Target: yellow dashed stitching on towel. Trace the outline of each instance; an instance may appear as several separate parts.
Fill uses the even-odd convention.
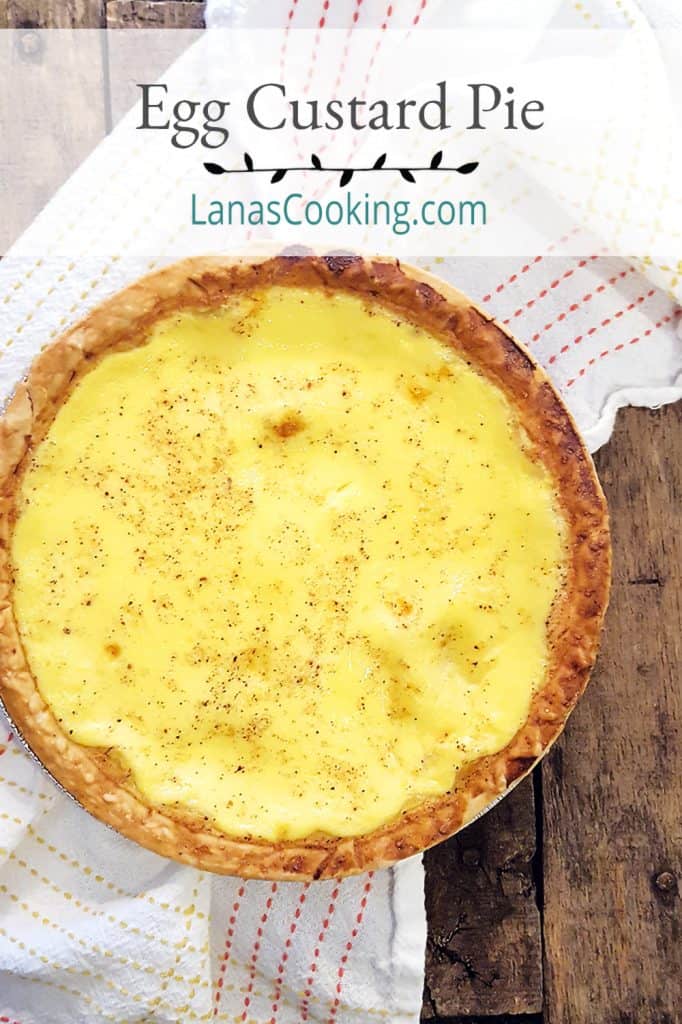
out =
[[[126,898],[145,901],[164,910],[170,910],[178,915],[186,913],[186,908],[173,905],[166,902],[161,902],[151,895],[144,893],[132,893],[116,885],[101,875],[96,873],[88,866],[84,866],[77,860],[69,856],[36,832],[32,825],[27,824],[27,830],[37,843],[44,846],[52,853],[56,854],[61,861],[68,864],[95,881],[105,886],[108,890]],[[198,912],[197,917],[204,918],[203,914]]]
[[[144,997],[127,989],[123,986],[114,982],[103,974],[89,969],[62,964],[42,954],[33,947],[29,947],[25,942],[12,935],[5,929],[0,926],[0,934],[9,941],[28,953],[44,965],[54,970],[76,976],[85,977],[102,983],[114,993],[122,995],[136,1003],[144,1005],[146,1009],[150,1011],[160,1007],[172,1012],[184,1014],[185,1018],[195,1021],[205,1019],[205,1015],[199,1016],[187,1005],[177,1006],[164,1001],[158,996],[152,998],[150,1002]],[[162,976],[167,972],[161,972]]]
[[[60,983],[37,977],[24,975],[21,981],[44,985],[58,990],[71,995],[75,995],[89,1006],[93,1007],[97,1013],[114,1024],[121,1024],[118,1020],[107,1013],[95,1000],[76,989],[72,989]],[[34,956],[39,956],[34,948],[30,947],[23,941],[15,938],[8,934],[4,928],[0,927],[0,934],[23,950]]]
[[[42,800],[51,800],[51,794],[38,791],[38,792],[32,790],[12,780],[0,775],[0,784],[16,789],[20,792],[30,797],[37,797]]]
[[[191,926],[193,912],[185,924],[186,933],[181,948],[178,949],[175,956],[175,967],[170,967],[166,979],[161,986],[161,992],[165,992],[171,979],[175,976],[178,980],[183,981],[177,973],[177,968],[181,963],[183,954],[187,948]],[[193,910],[198,897],[198,885],[192,891],[193,902],[191,905]],[[177,1007],[177,1012],[187,1014],[191,1013],[188,1006]],[[188,996],[189,999],[194,998],[195,990],[191,989]],[[206,956],[208,959],[209,953],[207,949]]]
[[[50,256],[73,228],[80,225],[79,217],[74,217],[56,234],[50,244],[43,250],[43,254],[24,272],[22,277],[9,286],[12,290],[11,294],[3,296],[3,305],[9,304],[13,296],[25,286],[26,281],[30,280],[37,269],[43,265],[46,257]],[[140,149],[134,146],[125,162],[121,163],[107,179],[109,186],[114,182],[120,173],[128,168],[130,158],[134,158],[140,154]],[[158,175],[162,168],[156,164],[141,180],[138,187],[142,187]],[[92,193],[82,201],[82,206],[86,208],[93,203],[99,193]],[[54,292],[56,286],[52,285],[45,294],[39,305],[43,304],[45,298]],[[56,282],[61,283],[67,275],[63,273],[56,278]],[[68,270],[72,270],[76,266],[75,262],[69,265]],[[98,189],[102,186],[98,182]]]
[[[202,955],[206,955],[208,951],[208,943],[198,948],[192,944],[183,942],[173,943],[156,933],[143,932],[139,928],[132,926],[107,912],[90,907],[79,900],[71,893],[61,888],[14,853],[4,848],[0,848],[0,856],[6,856],[57,894],[70,902],[85,914],[97,918],[104,918],[111,924],[117,925],[124,930],[140,936],[151,942],[158,942],[170,949],[181,949]]]
[[[542,157],[535,153],[527,153],[519,147],[509,146],[510,152],[523,159],[529,159],[534,162],[557,168],[573,176],[591,177],[594,172],[590,167],[578,167],[565,161],[547,157]],[[608,177],[604,176],[603,180],[611,184],[621,187],[627,184],[624,178],[612,175]],[[638,191],[659,195],[658,189],[644,184],[638,184]],[[682,199],[675,196],[669,196],[671,204],[682,206]]]
[[[125,251],[130,244],[161,208],[168,197],[172,195],[175,188],[180,184],[184,177],[184,171],[159,198],[159,202],[139,220],[127,240],[126,245],[122,247],[121,251]],[[98,274],[81,294],[79,302],[73,303],[68,312],[73,314],[80,306],[80,302],[86,299],[121,257],[120,252],[110,257]],[[46,299],[55,289],[56,285],[52,285],[27,313],[23,320],[15,329],[14,334],[20,334],[32,316],[44,303]],[[64,329],[69,321],[68,315],[60,318],[58,327]],[[49,333],[51,338],[55,337],[60,333],[60,329],[54,329]],[[5,347],[9,347],[14,341],[13,336],[4,342]],[[73,260],[67,268],[69,272],[75,267]]]
[[[43,925],[61,933],[87,951],[115,960],[123,966],[129,966],[148,975],[155,975],[160,974],[155,967],[144,965],[135,960],[102,948],[94,943],[89,944],[73,932],[59,924],[37,910],[31,910],[31,905],[21,899],[14,893],[10,892],[6,885],[0,883],[0,893],[6,896],[35,920],[39,921]],[[199,987],[209,987],[209,982],[206,980],[199,982]]]
[[[585,205],[572,197],[568,196],[564,193],[558,191],[557,197],[564,202],[576,209],[582,210]],[[604,218],[611,221],[618,220],[618,215],[603,209],[599,209],[599,215]],[[643,229],[651,226],[647,223],[633,220],[630,216],[629,223],[634,226]],[[668,231],[668,238],[682,238],[682,232]]]
[[[632,189],[638,187],[637,179],[633,170],[633,166],[638,167],[641,160],[645,127],[647,122],[646,112],[649,108],[651,91],[650,78],[646,73],[647,69],[643,54],[641,39],[636,36],[638,44],[637,54],[639,66],[638,81],[643,84],[643,89],[638,90],[643,94],[640,99],[640,114],[634,143],[631,144],[631,164],[622,207],[616,219],[617,225],[612,240],[613,248],[618,248],[617,242],[626,224],[632,223],[630,219],[630,206],[629,202]],[[627,10],[627,5],[620,0],[616,0],[616,5],[630,28],[637,28],[637,19]]]
[[[9,821],[20,826],[25,826],[26,822],[22,820],[15,816],[10,815],[5,812],[0,812],[0,819],[4,820]]]
[[[170,910],[177,914],[185,914],[188,908],[175,906],[165,902],[161,902],[149,894],[143,893],[136,894],[123,889],[108,880],[103,876],[94,872],[92,868],[81,865],[79,861],[69,856],[36,832],[30,823],[17,818],[13,818],[14,823],[25,826],[28,834],[39,844],[46,847],[50,852],[54,854],[63,862],[75,868],[88,877],[103,885],[109,890],[123,897],[135,900],[144,900],[164,910]],[[205,916],[202,912],[197,912],[197,917],[201,919]],[[6,819],[7,815],[0,811],[0,816]]]
[[[650,256],[646,254],[642,256],[628,255],[626,258],[634,264],[638,264],[646,274],[646,268],[655,267],[670,278],[670,282],[669,286],[664,293],[674,302],[679,305],[680,299],[675,290],[682,279],[682,261],[678,264],[677,269],[672,268],[664,264],[660,264],[653,260]]]
[[[621,0],[615,0],[616,7],[620,10],[623,16],[631,28],[636,26],[636,19],[632,15],[627,9],[627,5]]]
[[[584,4],[576,1],[572,4],[578,14],[593,28],[601,28],[591,11],[588,10]]]

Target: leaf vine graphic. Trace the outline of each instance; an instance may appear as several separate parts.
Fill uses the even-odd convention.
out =
[[[310,166],[274,167],[256,168],[251,154],[244,152],[243,157],[244,167],[228,168],[213,162],[205,162],[204,167],[211,175],[232,175],[246,173],[263,173],[271,175],[270,184],[278,184],[289,172],[310,171],[340,175],[338,187],[346,187],[357,173],[388,172],[396,173],[405,181],[411,184],[416,184],[416,175],[423,172],[445,172],[469,175],[479,167],[479,161],[473,161],[450,167],[443,166],[444,152],[440,150],[433,154],[427,165],[411,167],[400,165],[392,166],[387,164],[387,154],[383,153],[369,166],[346,167],[332,166],[324,167],[318,154],[311,154]]]
[[[461,165],[457,168],[455,168],[456,172],[460,174],[467,175],[471,173],[476,170],[478,166],[478,162],[472,162]]]

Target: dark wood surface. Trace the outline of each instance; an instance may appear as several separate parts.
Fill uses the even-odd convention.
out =
[[[537,884],[539,864],[536,831],[536,813],[533,780],[528,778],[494,809],[450,841],[426,853],[426,901],[428,924],[427,965],[423,1017],[437,1020],[454,1013],[463,1014],[539,1013],[543,1005],[541,924]]]
[[[563,736],[529,781],[468,830],[426,855],[429,928],[424,1019],[467,1022],[485,1014],[503,1024],[679,1024],[682,1020],[682,943],[679,888],[682,877],[682,699],[680,685],[682,610],[682,540],[682,403],[655,411],[632,408],[620,411],[611,442],[597,454],[596,464],[609,501],[614,541],[613,590],[598,667]]]
[[[621,415],[611,442],[596,460],[611,509],[614,550],[613,591],[600,660],[586,697],[577,707],[564,740],[551,752],[542,769],[543,810],[545,983],[546,1013],[548,1023],[592,1024],[596,1019],[605,1024],[670,1024],[682,1020],[682,943],[678,886],[682,875],[682,695],[680,677],[682,645],[682,541],[682,403],[656,412],[630,409]]]
[[[680,793],[682,712],[680,691],[681,605],[682,404],[657,411],[629,409],[620,412],[613,438],[595,459],[611,508],[614,544],[614,585],[602,652],[594,677],[563,735],[539,770],[481,820],[426,855],[428,938],[423,1020],[446,1024],[682,1024],[682,938],[679,889],[682,876],[682,798]],[[0,25],[30,30],[34,27],[202,27],[202,4],[189,0],[0,0]],[[40,180],[26,186],[51,193],[104,133],[108,114],[104,96],[101,105],[88,102],[88,119],[78,133],[65,124],[55,152],[42,156]],[[105,72],[94,57],[91,66],[80,69],[85,87],[103,85]],[[35,196],[27,194],[25,209],[35,209]]]

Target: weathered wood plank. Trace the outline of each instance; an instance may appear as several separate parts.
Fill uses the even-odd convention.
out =
[[[7,13],[7,25],[11,28],[97,28],[105,26],[104,0],[5,0],[4,6]]]
[[[506,1014],[502,1015],[486,1016],[482,1017],[478,1016],[473,1017],[469,1015],[444,1018],[432,1018],[431,1020],[423,1021],[423,1024],[543,1024],[543,1019],[541,1014]]]
[[[149,32],[111,32],[108,36],[109,97],[113,126],[140,99],[139,82],[151,82],[162,79],[166,71],[200,33],[203,23],[204,4],[190,0],[109,0],[107,7],[107,24],[109,29],[154,29],[177,28],[186,30],[182,32],[155,31],[152,38]]]
[[[204,27],[204,3],[197,0],[108,0],[106,7],[106,22],[108,28],[170,28],[193,29]]]
[[[62,32],[52,35],[37,28],[65,27],[73,21],[92,26],[98,19],[97,5],[83,0],[72,0],[64,4],[49,0],[9,0],[6,9],[8,26],[19,31],[4,34],[0,42],[2,66],[5,70],[4,88],[0,92],[0,132],[3,142],[0,160],[0,200],[4,214],[0,226],[0,252],[4,252],[33,219],[58,188],[104,137],[107,128],[104,95],[104,66],[101,42],[98,33]]]
[[[532,779],[526,780],[488,814],[448,842],[426,853],[426,902],[428,925],[426,980],[422,1017],[427,1020],[465,1016],[538,1013],[542,1008],[542,946],[540,920],[533,874],[533,863],[536,850],[536,828]]]
[[[598,467],[611,507],[615,557],[613,595],[598,669],[565,734],[543,765],[545,907],[544,911],[546,1024],[678,1024],[682,1019],[682,968],[679,888],[682,877],[682,794],[680,789],[682,713],[680,681],[682,605],[680,506],[682,495],[682,403],[656,412],[628,409],[620,413],[613,440],[598,456]]]

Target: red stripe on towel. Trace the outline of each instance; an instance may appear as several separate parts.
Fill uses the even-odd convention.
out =
[[[335,1020],[340,1004],[344,978],[347,967],[346,966],[355,941],[359,933],[363,920],[369,894],[372,887],[371,880],[375,872],[368,872],[368,879],[363,888],[363,893],[355,919],[355,923],[342,955],[337,970],[337,978],[335,996],[331,1006],[327,1024],[335,1024]]]
[[[547,248],[544,253],[536,256],[508,278],[504,281],[497,285],[493,291],[487,294],[481,299],[481,303],[487,303],[492,298],[494,294],[499,294],[510,284],[514,283],[519,277],[528,272],[537,264],[543,261],[550,253],[563,244],[573,235],[580,231],[580,227],[575,227],[555,242],[551,243]]]
[[[579,370],[577,376],[568,380],[565,387],[571,387],[575,384],[577,379],[584,376],[591,366],[610,355],[620,351],[629,346],[637,344],[649,336],[656,330],[673,319],[673,315],[666,315],[641,334],[632,338],[627,342],[619,344],[609,349],[605,349],[596,356],[589,360],[588,363]]]
[[[306,900],[310,882],[304,884],[304,887],[299,897],[292,920],[289,926],[280,960],[277,968],[272,1008],[272,1015],[269,1024],[276,1024],[283,984],[283,978],[288,959],[293,937],[297,929],[303,906]]]
[[[539,340],[542,334],[548,331],[557,324],[562,322],[566,319],[581,306],[588,303],[593,299],[595,295],[604,292],[608,286],[614,284],[628,275],[635,272],[635,268],[630,267],[625,270],[621,271],[609,278],[607,282],[603,283],[584,295],[581,299],[573,303],[553,320],[544,325],[541,331],[537,332],[532,336],[531,341],[535,342]]]
[[[336,903],[340,890],[340,879],[337,883],[330,896],[330,902],[320,930],[309,969],[303,998],[300,1004],[300,1011],[301,1021],[308,1021],[309,1002],[320,955],[320,949],[327,933],[336,908]]]
[[[614,321],[619,319],[640,305],[648,298],[652,297],[656,293],[656,288],[651,288],[624,307],[611,314],[611,316],[604,319],[597,325],[590,327],[584,334],[578,335],[573,339],[572,345],[578,345],[584,340],[591,337],[601,329],[609,325]],[[556,362],[560,355],[565,354],[571,347],[569,344],[562,346],[558,353],[551,354],[547,363],[552,364]]]
[[[512,315],[502,321],[504,325],[509,325],[512,319],[516,319],[555,289],[565,280],[571,277],[580,269],[599,258],[599,254],[593,254],[588,257],[581,259],[576,266],[567,270],[558,278],[554,280],[547,286],[541,289],[536,297],[525,302],[524,305],[516,309]]]
[[[251,954],[249,958],[248,981],[246,992],[243,1003],[243,1011],[240,1019],[245,1022],[249,1015],[249,1008],[254,985],[256,970],[261,948],[261,941],[263,937],[265,928],[273,902],[273,897],[277,890],[277,882],[271,884],[270,896],[266,899],[265,908],[260,918],[252,948]]]
[[[234,936],[234,930],[241,902],[247,888],[243,884],[239,889],[229,917],[223,953],[221,959],[219,973],[216,983],[216,988],[214,996],[214,1003],[213,1016],[217,1016],[220,1003],[222,996],[222,991],[224,983],[224,976],[230,959]]]

